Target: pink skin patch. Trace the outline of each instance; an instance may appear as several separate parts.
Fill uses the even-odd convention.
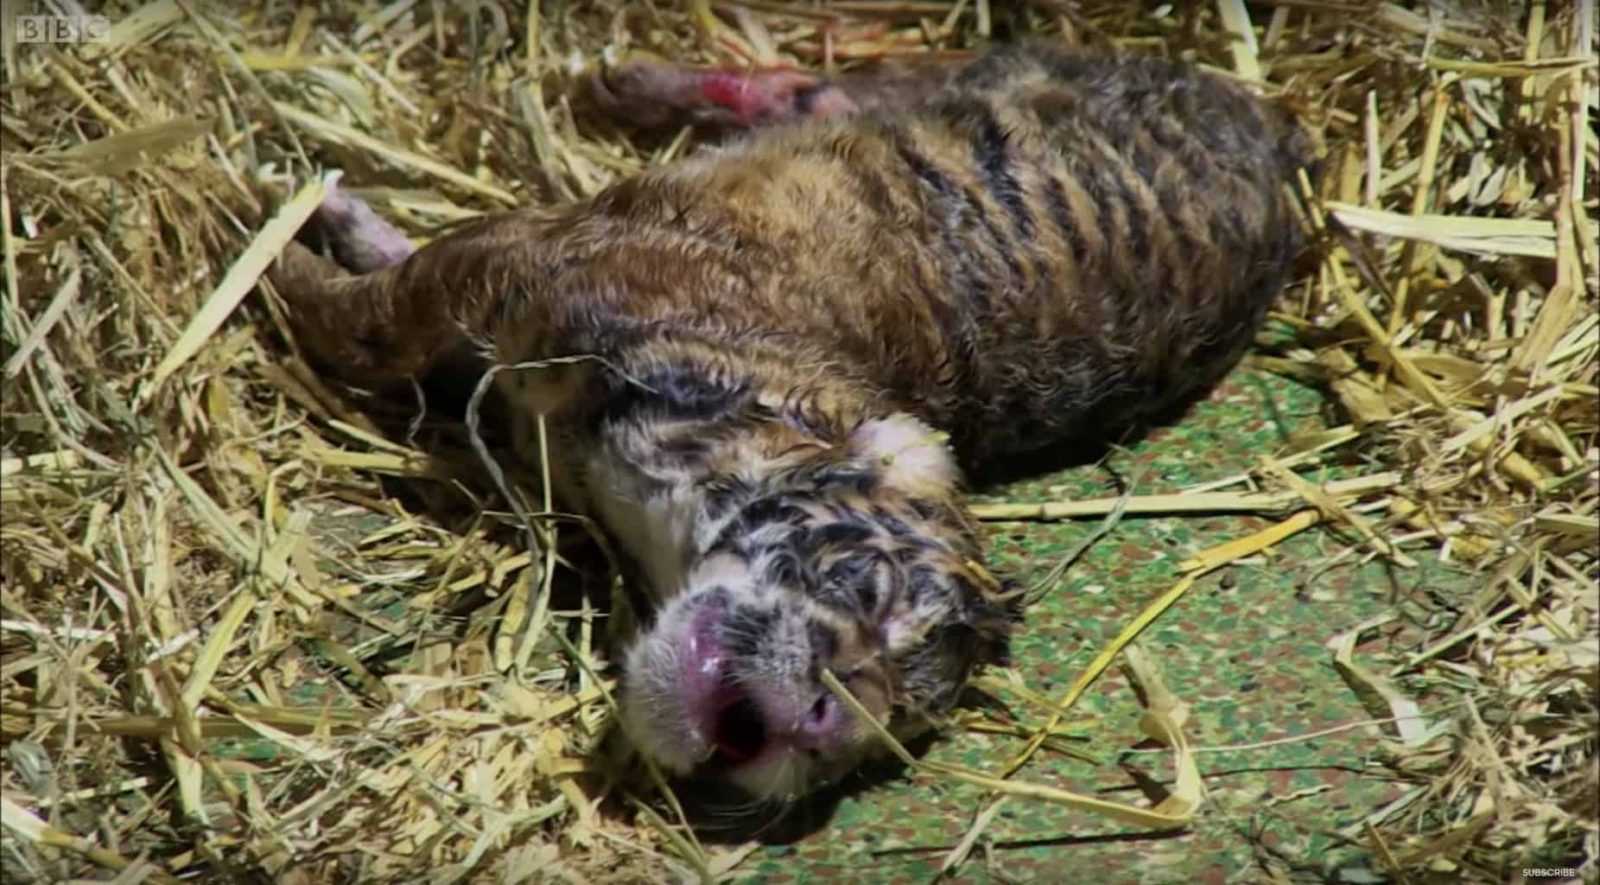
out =
[[[855,111],[855,104],[836,88],[822,84],[815,76],[797,71],[770,69],[755,71],[706,71],[699,75],[699,89],[706,101],[730,111],[741,126],[752,126],[764,121],[802,116],[828,116]],[[800,107],[796,97],[807,90],[815,90],[808,107]]]
[[[684,704],[694,728],[707,745],[717,747],[718,721],[722,713],[739,700],[739,691],[726,680],[727,657],[718,636],[719,623],[726,613],[724,604],[705,604],[694,617],[687,638],[687,646],[681,659],[679,684]]]
[[[803,710],[760,684],[737,685],[728,679],[729,658],[719,638],[719,624],[728,613],[724,604],[707,603],[694,616],[687,635],[687,645],[681,658],[678,684],[685,711],[701,739],[717,753],[717,761],[738,768],[771,762],[784,753],[800,750],[827,752],[846,742],[850,729],[850,719],[838,700],[825,690]]]
[[[815,74],[789,68],[742,69],[712,69],[676,64],[641,55],[602,69],[587,79],[590,98],[615,119],[643,127],[678,125],[688,122],[746,128],[789,119],[833,116],[857,112],[857,103],[840,88]]]

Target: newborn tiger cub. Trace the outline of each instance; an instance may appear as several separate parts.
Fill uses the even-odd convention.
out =
[[[345,268],[294,244],[272,272],[302,346],[331,370],[365,385],[419,376],[465,343],[499,366],[583,356],[560,365],[499,371],[494,380],[518,415],[546,417],[558,495],[596,520],[625,555],[653,609],[642,632],[622,650],[621,726],[638,749],[674,774],[724,779],[763,799],[791,799],[840,778],[875,750],[877,738],[819,679],[831,670],[872,715],[903,737],[925,729],[953,705],[974,667],[1001,659],[1017,612],[984,569],[979,537],[962,504],[962,471],[1051,445],[1110,436],[1206,388],[1235,364],[1282,285],[1300,240],[1286,185],[1308,158],[1303,135],[1281,113],[1232,84],[1174,63],[1020,45],[884,89],[868,79],[831,82],[805,74],[632,68],[599,87],[686,111],[695,105],[738,126],[773,121],[744,137],[619,183],[574,206],[520,210],[484,218],[416,250],[360,201],[333,191],[317,217]]]

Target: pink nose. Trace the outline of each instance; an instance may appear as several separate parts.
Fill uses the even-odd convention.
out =
[[[795,746],[807,750],[827,750],[838,744],[843,737],[848,719],[839,700],[832,693],[823,693],[801,719],[792,739]]]
[[[747,695],[722,708],[717,716],[712,734],[714,746],[726,762],[739,766],[771,751],[789,748],[827,753],[845,742],[849,726],[849,714],[832,694],[823,694],[807,709],[797,716],[789,712],[794,707],[769,697],[766,705]]]

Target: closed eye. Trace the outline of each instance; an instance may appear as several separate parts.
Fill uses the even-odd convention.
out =
[[[768,584],[780,586],[792,586],[801,583],[801,568],[799,562],[791,553],[781,553],[776,555],[771,559],[766,568],[765,579]]]
[[[857,553],[844,558],[830,566],[824,576],[825,594],[834,597],[844,597],[853,599],[860,612],[869,616],[877,611],[879,602],[878,579],[881,571],[892,571],[892,565],[876,550]]]

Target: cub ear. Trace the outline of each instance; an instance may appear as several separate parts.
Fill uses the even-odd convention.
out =
[[[943,496],[953,491],[959,476],[959,470],[943,435],[907,413],[895,413],[888,416],[866,420],[851,433],[850,444],[851,454],[864,460],[888,484],[907,494],[919,496]]]

